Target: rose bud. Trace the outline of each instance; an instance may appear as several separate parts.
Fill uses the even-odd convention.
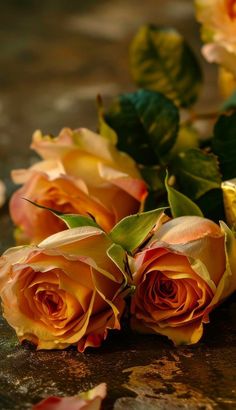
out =
[[[222,223],[222,227],[209,220],[200,217],[186,216],[170,220],[159,228],[146,247],[135,256],[135,263],[134,282],[137,288],[131,303],[132,324],[135,329],[143,332],[158,333],[166,336],[176,344],[192,344],[198,342],[203,333],[203,324],[209,322],[209,314],[213,309],[236,289],[236,241],[232,233],[226,225]]]
[[[110,239],[99,229],[91,227],[83,227],[66,230],[51,236],[37,246],[28,246],[12,248],[5,252],[0,259],[0,294],[2,301],[4,316],[8,322],[15,330],[20,341],[28,341],[34,343],[38,349],[61,349],[71,345],[77,345],[79,351],[83,351],[88,347],[98,347],[106,337],[109,329],[120,329],[120,317],[124,308],[124,301],[120,289],[123,284],[124,278],[123,274],[115,264],[107,255],[107,250],[111,245]]]

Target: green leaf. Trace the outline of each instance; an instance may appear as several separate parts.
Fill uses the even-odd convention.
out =
[[[131,252],[139,246],[147,237],[150,232],[156,224],[161,213],[163,213],[166,208],[160,208],[151,211],[137,214],[126,217],[119,222],[117,224],[111,231],[109,235],[113,242],[123,247],[127,251]]]
[[[121,272],[125,273],[126,271],[126,253],[125,251],[120,245],[113,243],[109,248],[107,251],[107,254],[109,257],[121,271]]]
[[[97,227],[101,229],[102,229],[92,218],[77,214],[61,214],[59,215],[54,212],[53,213],[66,224],[68,228],[73,228],[85,226],[90,226]]]
[[[205,217],[206,218],[210,219],[218,223],[220,219],[221,220],[225,220],[225,216],[223,198],[223,193],[221,188],[217,189],[214,189],[209,191],[200,197],[196,202],[202,211]]]
[[[183,193],[189,197],[194,200],[198,198],[210,190],[220,188],[221,180],[217,158],[214,155],[205,153],[199,149],[191,149],[184,152],[180,152],[173,162],[173,172],[176,177],[178,185]]]
[[[56,210],[39,204],[26,198],[22,198],[33,205],[38,207],[39,208],[49,211],[64,222],[67,226],[69,228],[73,228],[85,226],[91,226],[96,227],[100,229],[102,229],[95,221],[95,220],[90,217],[85,216],[77,214],[64,214]]]
[[[222,112],[234,110],[236,109],[236,92],[234,92],[227,100],[223,102],[222,106],[220,107]]]
[[[212,140],[212,151],[217,155],[219,159],[220,169],[224,180],[231,179],[236,177],[236,113],[233,113],[231,116],[225,115],[220,116],[215,126],[214,131],[214,136]]]
[[[127,260],[127,255],[125,251],[120,245],[114,243],[108,248],[107,253],[108,257],[113,261],[118,268],[123,274],[124,278],[124,282],[123,282],[121,287],[118,291],[119,294],[123,289],[125,289],[128,284],[128,282],[132,281],[132,275],[129,269],[128,263]]]
[[[118,140],[118,137],[116,133],[108,124],[105,119],[104,109],[103,104],[101,97],[101,96],[98,95],[97,98],[98,117],[99,123],[99,134],[108,139],[112,144],[116,145]]]
[[[179,129],[179,130],[176,141],[169,154],[168,158],[172,158],[179,154],[180,153],[188,150],[192,148],[199,148],[200,143],[199,139],[199,135],[196,129],[191,125],[181,125]]]
[[[168,99],[160,93],[146,90],[138,90],[137,92],[124,94],[118,97],[113,103],[110,109],[106,115],[106,119],[108,123],[117,133],[119,138],[118,143],[118,148],[130,154],[138,163],[149,165],[155,164],[161,161],[163,156],[171,149],[175,142],[177,136],[179,123],[179,112],[175,105]]]
[[[171,210],[172,215],[174,218],[177,217],[184,216],[188,215],[203,216],[203,215],[199,207],[189,198],[183,194],[178,191],[168,184],[168,172],[165,180],[165,184],[168,196],[168,200]]]
[[[166,192],[164,183],[165,175],[165,171],[161,167],[157,165],[158,166],[147,166],[140,168],[140,169],[142,176],[147,184],[148,184],[149,192],[157,191],[161,194],[164,192]]]
[[[194,55],[182,36],[176,30],[169,28],[162,28],[152,25],[146,25],[140,28],[131,45],[130,57],[132,74],[135,81],[139,87],[145,88],[163,93],[173,100],[179,105],[185,107],[189,106],[196,101],[202,81],[202,75],[200,67]]]
[[[145,201],[145,205],[144,210],[146,211],[155,209],[157,206],[162,207],[167,205],[166,194],[166,190],[164,181],[166,172],[164,167],[156,166],[147,166],[140,168],[141,174],[143,178],[147,184],[149,193]]]

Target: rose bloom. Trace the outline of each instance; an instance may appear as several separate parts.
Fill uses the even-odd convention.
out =
[[[61,397],[51,396],[32,407],[32,410],[100,410],[101,408],[102,400],[106,397],[106,393],[107,389],[105,383],[101,383],[101,384],[88,391],[89,392],[82,393],[77,396],[65,397]]]
[[[142,332],[157,333],[167,336],[176,344],[192,344],[197,342],[203,334],[203,324],[209,322],[209,314],[215,306],[221,302],[236,289],[236,240],[227,226],[222,223],[222,228],[213,222],[204,218],[192,216],[187,216],[174,219],[162,225],[145,248],[135,256],[135,262],[134,282],[136,286],[136,291],[131,302],[132,324],[135,329]]]
[[[119,220],[128,215],[138,212],[142,206],[147,194],[147,188],[138,171],[135,162],[126,154],[118,151],[112,142],[101,136],[86,129],[81,129],[74,131],[64,128],[57,138],[42,135],[39,131],[35,132],[31,147],[44,159],[27,170],[13,171],[12,175],[15,182],[24,185],[12,195],[10,203],[10,211],[13,222],[19,227],[17,234],[18,243],[32,242],[36,243],[48,236],[65,228],[65,224],[45,210],[35,207],[21,198],[25,198],[44,206],[66,213],[76,213],[93,217],[96,221],[105,231],[109,231]]]
[[[123,297],[120,292],[124,277],[122,273],[106,254],[111,242],[107,235],[99,229],[91,227],[83,227],[66,230],[53,235],[42,242],[37,246],[28,246],[12,248],[5,252],[0,260],[0,294],[2,301],[4,316],[8,322],[15,330],[20,341],[28,340],[36,345],[38,349],[61,349],[71,345],[77,345],[79,351],[83,351],[88,347],[98,347],[106,337],[109,329],[120,329],[119,320],[124,308]]]
[[[202,38],[205,43],[202,50],[205,57],[209,62],[215,62],[222,65],[236,76],[236,0],[195,0],[197,20],[202,24]]]

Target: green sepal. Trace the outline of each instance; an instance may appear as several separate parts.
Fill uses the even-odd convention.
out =
[[[182,193],[194,200],[198,199],[207,192],[211,190],[220,188],[221,184],[221,177],[219,169],[218,159],[215,155],[207,153],[197,148],[191,148],[184,152],[180,152],[171,163],[175,175]]]
[[[154,210],[142,213],[136,214],[126,217],[116,224],[109,234],[110,238],[114,243],[118,244],[126,250],[126,251],[131,252],[141,245],[141,244],[148,236],[151,231],[155,226],[160,216],[166,208],[160,208]]]
[[[115,131],[115,130],[112,129],[106,121],[105,116],[103,104],[102,99],[100,95],[98,95],[97,98],[97,109],[98,113],[99,129],[99,134],[106,138],[114,145],[116,145],[118,140],[118,137]]]
[[[128,285],[132,283],[132,275],[129,268],[127,260],[127,256],[126,251],[119,245],[114,243],[108,248],[107,253],[108,257],[109,257],[122,273],[124,278],[124,280],[121,286],[117,292],[116,295],[119,293],[123,292],[123,291]]]
[[[65,223],[68,228],[73,228],[85,226],[91,226],[96,227],[100,229],[102,229],[95,221],[92,217],[89,217],[77,214],[64,214],[49,207],[46,207],[37,203],[26,198],[22,198],[33,205],[38,207],[39,208],[49,211]]]
[[[174,218],[182,216],[191,215],[199,216],[203,217],[202,211],[200,209],[192,200],[168,184],[168,172],[167,172],[165,180],[165,184],[168,196],[168,200],[170,207],[172,215]]]

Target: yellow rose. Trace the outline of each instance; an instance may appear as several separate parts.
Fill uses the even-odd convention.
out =
[[[168,337],[176,344],[194,344],[201,338],[203,331],[203,324],[209,321],[209,314],[215,306],[236,290],[236,241],[231,231],[223,223],[221,228],[212,221],[199,217],[187,216],[174,219],[166,223],[157,231],[149,244],[135,256],[135,266],[134,281],[137,288],[132,300],[131,308],[133,327],[143,332],[159,333]]]
[[[61,349],[71,345],[77,345],[79,351],[83,351],[88,347],[98,347],[106,337],[109,329],[120,329],[119,320],[124,308],[124,302],[119,290],[123,282],[123,274],[107,255],[107,250],[111,244],[110,240],[101,230],[91,227],[69,229],[53,235],[36,246],[17,247],[7,250],[0,260],[0,293],[4,315],[9,324],[14,328],[20,341],[28,340],[34,343],[38,349]]]
[[[202,35],[203,41],[208,44],[204,45],[202,50],[205,57],[209,62],[215,62],[222,65],[236,76],[236,0],[195,0],[197,20],[202,24]]]
[[[33,209],[33,206],[21,199],[24,197],[45,206],[67,213],[78,213],[84,215],[91,215],[104,230],[109,231],[119,220],[128,215],[138,212],[144,201],[147,194],[147,188],[138,171],[135,162],[127,155],[118,151],[111,142],[99,135],[85,129],[76,130],[64,129],[57,138],[44,137],[38,130],[33,136],[32,148],[44,159],[27,170],[13,171],[12,175],[15,182],[24,185],[13,196],[10,205],[10,213],[15,224],[19,226],[18,237],[20,243],[26,240],[37,242],[51,234],[65,228],[64,224],[58,222],[52,215],[46,217],[46,211]]]

